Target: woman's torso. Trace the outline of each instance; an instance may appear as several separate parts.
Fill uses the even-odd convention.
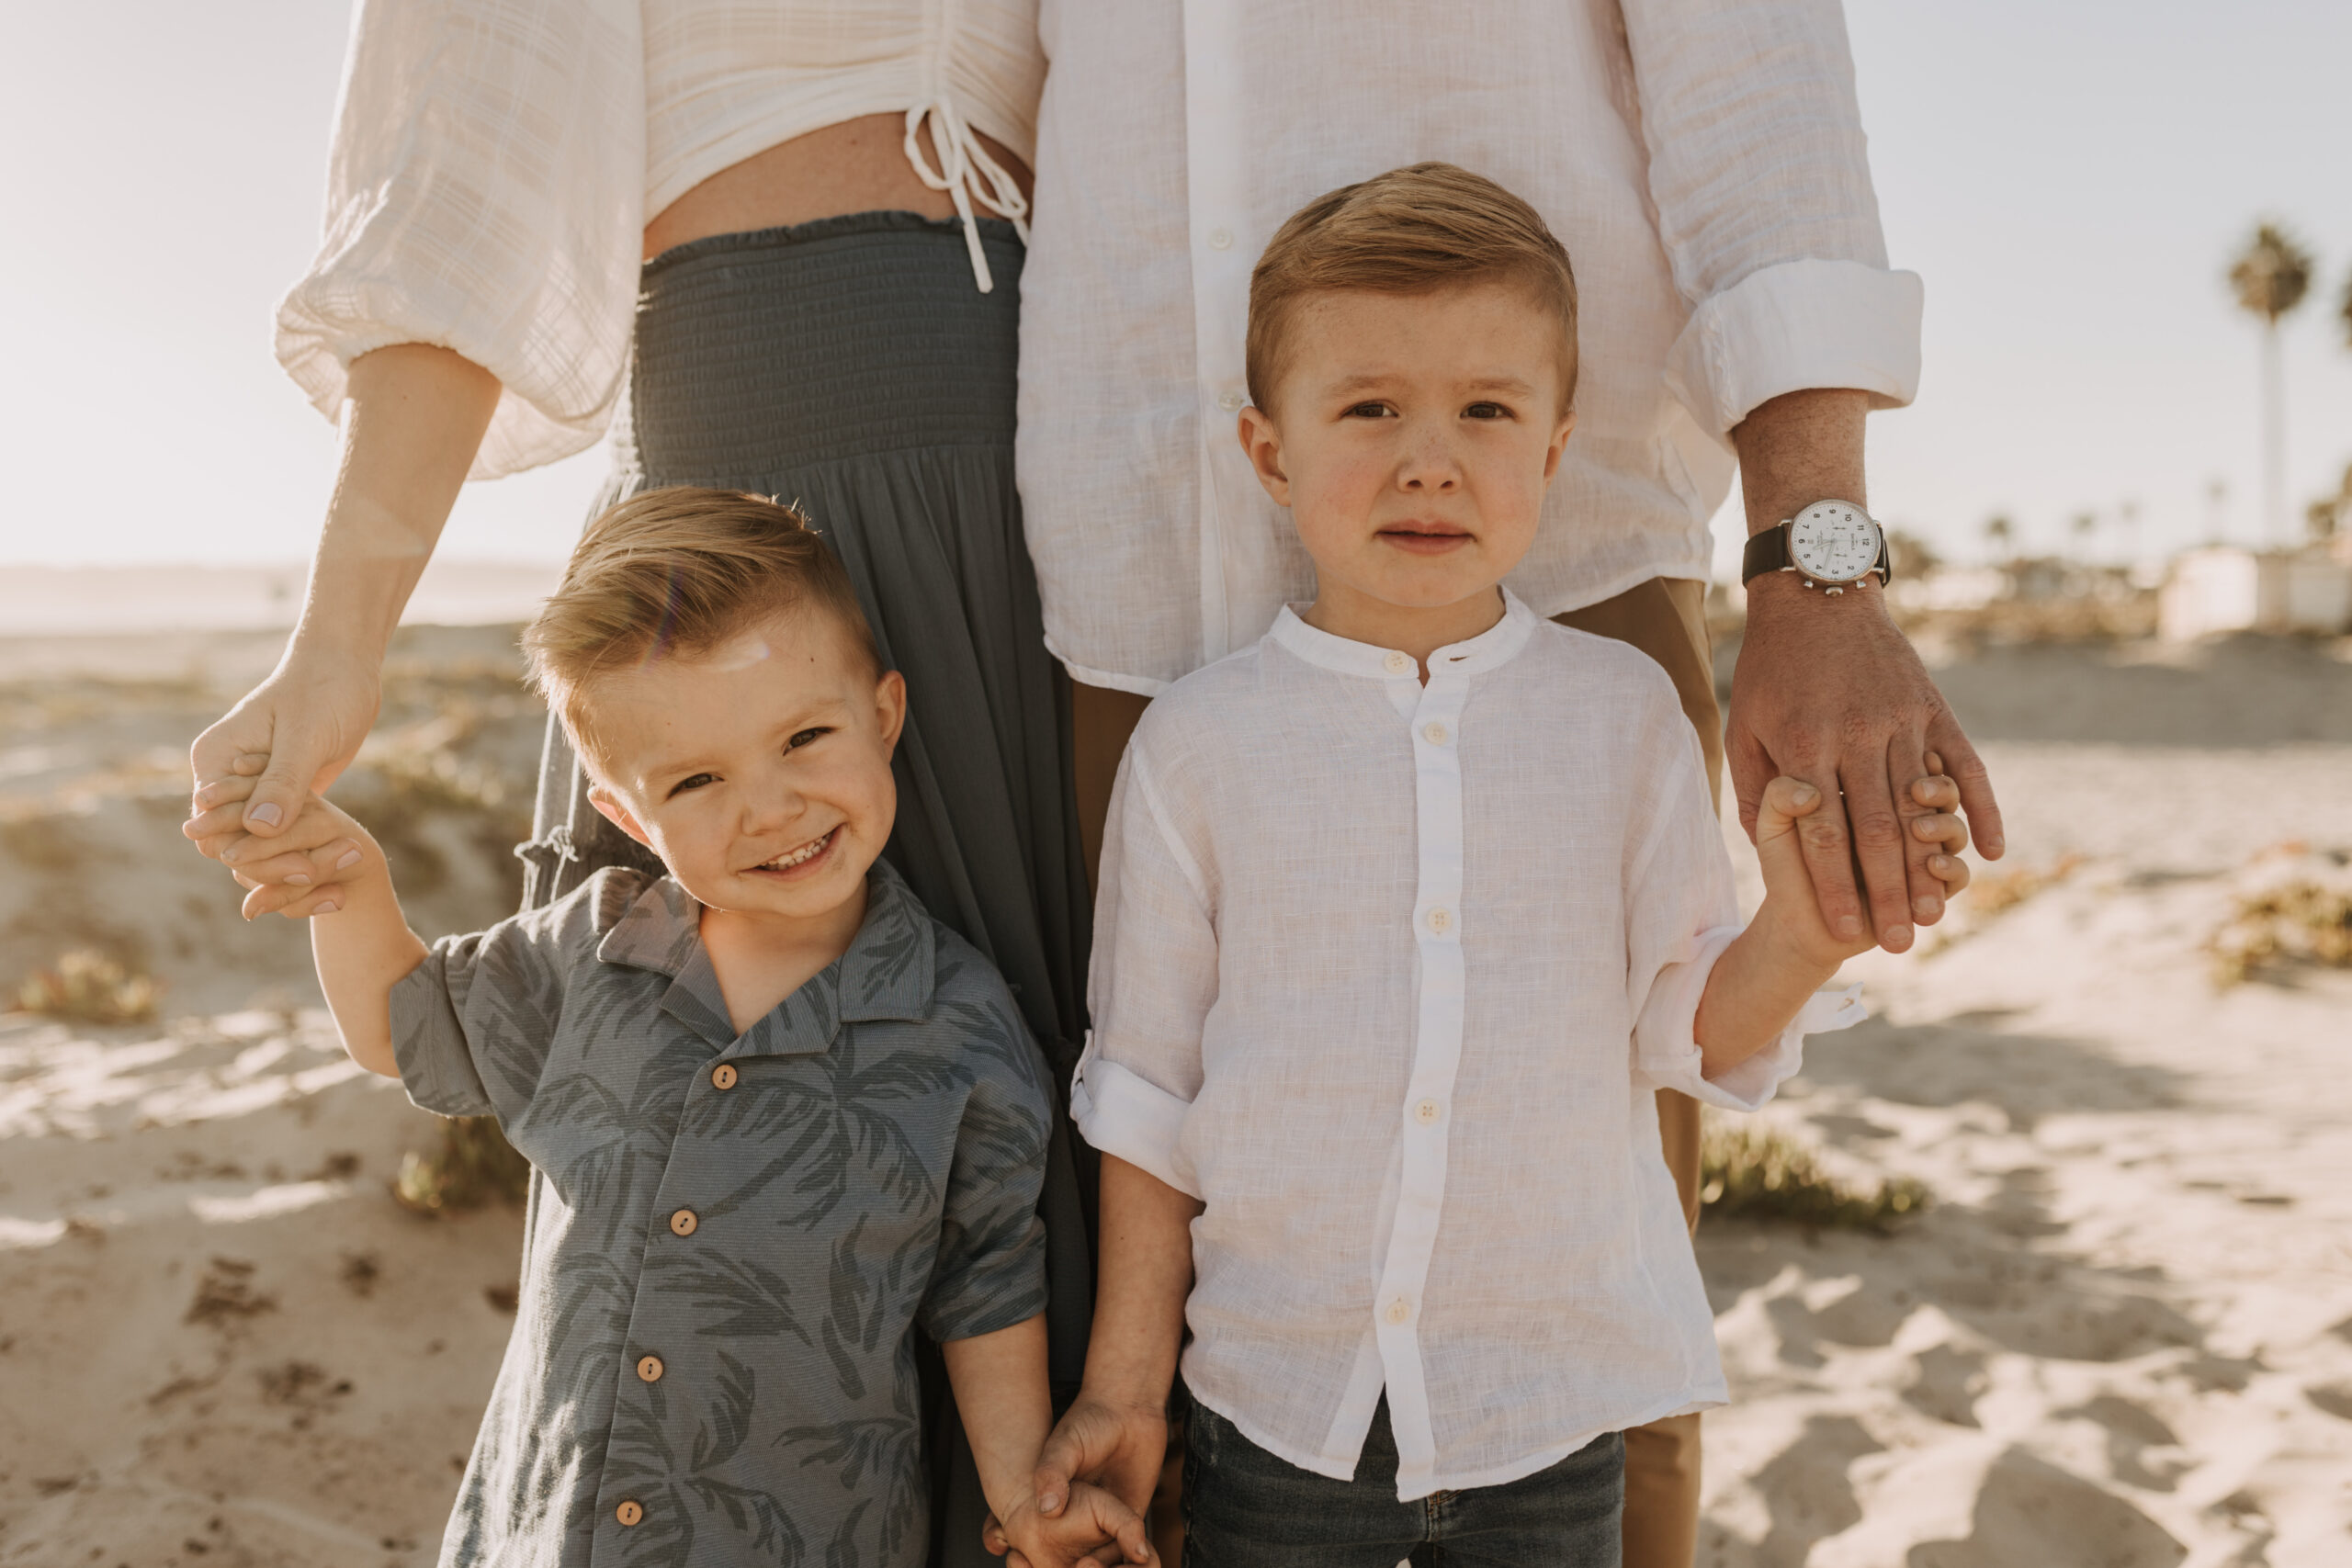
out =
[[[905,145],[909,112],[929,109],[953,115],[980,150],[1015,176],[1025,196],[1044,65],[1032,0],[646,0],[641,7],[646,90],[646,255],[714,233],[789,225],[845,212],[889,209],[941,219],[957,215],[951,196],[918,176]],[[915,141],[934,172],[949,173],[929,121]]]

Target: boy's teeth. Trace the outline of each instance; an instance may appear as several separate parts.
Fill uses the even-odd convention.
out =
[[[799,850],[763,863],[762,869],[786,869],[808,861],[822,851],[830,841],[834,830],[831,830]]]

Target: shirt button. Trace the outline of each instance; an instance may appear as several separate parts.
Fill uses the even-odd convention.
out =
[[[1449,738],[1449,732],[1446,726],[1441,722],[1433,721],[1425,726],[1422,733],[1425,739],[1432,745],[1444,745]]]
[[[1403,1297],[1395,1298],[1387,1306],[1385,1314],[1387,1321],[1393,1325],[1402,1325],[1408,1322],[1411,1315],[1411,1304]]]
[[[1434,1124],[1442,1116],[1442,1108],[1437,1099],[1430,1098],[1421,1100],[1416,1106],[1413,1112],[1418,1122],[1425,1125]]]
[[[643,1517],[643,1509],[638,1502],[632,1499],[621,1502],[614,1513],[618,1523],[625,1528],[630,1528],[639,1524]]]
[[[698,1216],[690,1209],[683,1208],[673,1213],[669,1221],[669,1227],[675,1236],[684,1237],[693,1235],[698,1226]]]
[[[1222,227],[1212,229],[1207,237],[1208,243],[1213,249],[1223,251],[1230,249],[1234,243],[1234,236],[1230,231]]]
[[[1450,912],[1442,907],[1430,909],[1426,917],[1426,922],[1430,932],[1442,935],[1450,931],[1453,921]]]
[[[1238,412],[1243,405],[1244,400],[1242,394],[1237,391],[1229,390],[1218,396],[1217,406],[1223,411],[1229,413]]]
[[[1392,674],[1403,674],[1413,671],[1415,662],[1410,656],[1399,650],[1392,650],[1386,654],[1384,661],[1385,669]]]
[[[658,1382],[664,1372],[663,1363],[658,1356],[649,1354],[640,1358],[636,1364],[637,1373],[642,1382],[649,1383]]]
[[[715,1089],[722,1091],[730,1089],[738,1080],[737,1069],[732,1064],[721,1063],[711,1068],[710,1081]]]

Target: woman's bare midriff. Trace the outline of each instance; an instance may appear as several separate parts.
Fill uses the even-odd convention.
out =
[[[847,213],[885,209],[910,211],[939,220],[957,216],[949,193],[930,189],[915,173],[904,153],[904,116],[880,113],[844,121],[776,145],[730,166],[691,188],[653,219],[643,232],[646,259],[677,245],[712,235],[781,227]],[[1031,187],[1028,167],[1001,144],[982,135],[978,139],[989,154],[1013,175],[1025,197]],[[926,126],[920,143],[933,168],[941,166]]]

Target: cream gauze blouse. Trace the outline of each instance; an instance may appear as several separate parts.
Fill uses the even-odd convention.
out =
[[[978,288],[992,288],[972,220],[986,211],[1023,223],[1027,209],[1013,182],[976,141],[978,131],[1033,163],[1035,113],[1045,71],[1032,0],[360,0],[338,105],[321,252],[278,309],[277,358],[322,412],[337,416],[350,362],[375,348],[409,342],[447,346],[493,372],[505,389],[471,474],[490,479],[551,461],[590,446],[605,432],[626,365],[645,223],[696,184],[752,154],[805,133],[876,112],[905,115],[907,153],[928,186],[951,192],[964,221]]]

